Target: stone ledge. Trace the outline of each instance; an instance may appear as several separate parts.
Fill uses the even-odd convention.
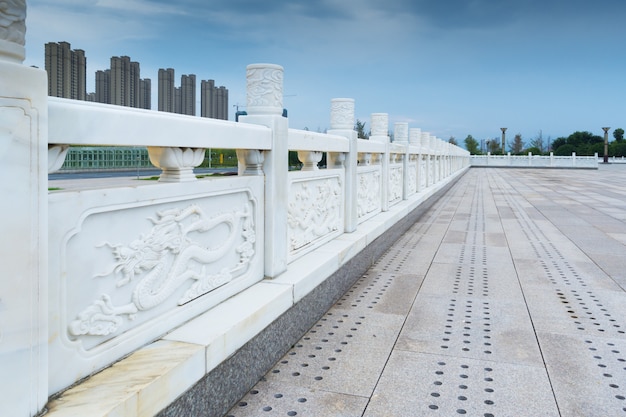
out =
[[[47,406],[47,417],[70,417],[81,416],[100,417],[151,416],[157,413],[204,376],[204,346],[187,343],[159,340],[135,352],[126,358],[62,393],[59,397],[50,401]]]

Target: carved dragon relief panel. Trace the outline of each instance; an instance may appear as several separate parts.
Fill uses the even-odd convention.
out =
[[[380,170],[374,170],[367,172],[358,172],[357,207],[357,218],[361,218],[369,213],[381,211],[381,174]]]
[[[389,202],[395,202],[402,199],[403,167],[402,169],[402,165],[390,167],[389,174]]]
[[[293,252],[303,248],[331,233],[341,231],[343,214],[342,195],[342,184],[339,176],[321,179],[301,181],[294,181],[291,185],[289,193],[288,215],[289,251]]]
[[[77,313],[67,326],[68,333],[74,339],[90,336],[108,336],[128,330],[130,322],[136,320],[143,314],[168,304],[170,309],[181,306],[230,282],[245,273],[255,254],[255,230],[253,204],[248,201],[230,211],[208,215],[200,205],[190,204],[183,207],[166,208],[157,212],[155,217],[149,218],[143,233],[132,241],[123,243],[104,241],[98,244],[95,250],[109,252],[109,266],[91,277],[97,289],[104,289],[97,298]]]

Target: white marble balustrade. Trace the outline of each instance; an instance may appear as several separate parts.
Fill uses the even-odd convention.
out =
[[[283,68],[273,64],[252,64],[246,68],[248,115],[240,118],[240,123],[94,103],[47,97],[45,70],[23,66],[25,0],[12,0],[0,9],[0,172],[6,180],[0,184],[3,196],[0,277],[0,377],[0,416],[31,417],[49,407],[49,415],[138,415],[138,408],[154,414],[238,349],[419,204],[469,168],[469,154],[403,122],[394,126],[395,142],[389,140],[389,114],[372,113],[370,140],[358,139],[354,128],[355,100],[348,98],[331,99],[331,129],[325,134],[292,129],[283,114]],[[151,162],[163,171],[158,182],[48,191],[47,173],[59,168],[69,145],[147,146]],[[201,163],[206,148],[236,149],[240,175],[221,178],[197,179],[192,170]],[[295,151],[303,165],[302,171],[288,171],[288,151]],[[154,367],[170,348],[172,362],[169,369]],[[81,381],[79,385],[49,403],[49,398]],[[176,386],[163,395],[153,394],[169,386]],[[326,166],[318,166],[326,154]]]
[[[485,155],[472,155],[470,158],[471,166],[482,167],[523,167],[546,168],[566,168],[589,169],[598,169],[598,157],[597,153],[593,156],[579,156],[574,153],[570,156],[555,156],[551,151],[549,155],[534,155],[529,152],[528,155],[511,155],[510,152],[505,155],[495,155],[488,153]]]

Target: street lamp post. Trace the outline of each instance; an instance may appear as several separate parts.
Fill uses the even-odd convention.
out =
[[[604,135],[604,150],[603,163],[608,163],[608,129],[609,131],[610,127],[603,127]]]
[[[502,154],[505,155],[505,133],[507,129],[506,127],[502,127],[504,128],[500,128],[502,132],[502,136],[501,140],[502,144]]]

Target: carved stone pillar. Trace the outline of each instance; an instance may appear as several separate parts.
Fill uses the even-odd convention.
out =
[[[25,0],[11,0],[0,3],[0,59],[6,62],[21,64],[25,57],[25,39],[26,27],[25,23],[26,13],[26,4]]]
[[[283,67],[273,64],[252,64],[247,66],[246,79],[247,77],[247,111],[248,115],[282,115],[283,111]]]
[[[349,150],[348,154],[329,153],[328,157],[329,161],[329,166],[338,167],[338,162],[341,162],[345,169],[345,199],[344,203],[345,211],[345,232],[351,233],[356,229],[358,222],[357,205],[357,193],[358,189],[357,184],[358,149],[358,133],[354,130],[355,122],[355,103],[354,99],[348,98],[336,98],[331,100],[331,112],[330,116],[331,124],[331,128],[327,133],[345,137],[349,140]]]
[[[0,1],[0,177],[6,179],[0,183],[0,194],[5,197],[2,204],[0,251],[3,260],[0,264],[0,391],[2,395],[0,416],[33,416],[43,409],[48,399],[48,333],[47,310],[48,296],[47,260],[48,252],[47,175],[48,171],[47,144],[47,73],[43,70],[22,65],[24,57],[26,5],[24,0]]]
[[[409,143],[414,146],[420,146],[421,134],[421,129],[419,128],[410,128],[409,131]]]
[[[263,152],[262,171],[265,176],[265,198],[264,269],[266,277],[275,277],[286,270],[288,253],[288,224],[287,220],[288,174],[288,118],[282,117],[283,109],[283,67],[273,64],[252,64],[247,66],[247,116],[240,117],[240,122],[266,126],[272,130],[272,139],[271,150]],[[253,156],[254,152],[247,154]]]
[[[331,118],[330,125],[332,130],[346,129],[353,130],[355,122],[355,103],[354,99],[348,98],[336,98],[331,100]]]
[[[388,137],[389,128],[388,113],[373,113],[371,116],[371,131],[370,140],[386,144],[384,153],[381,158],[381,167],[382,171],[381,180],[382,185],[381,190],[381,207],[382,211],[389,211],[389,205],[388,197],[389,193],[389,181],[390,175],[389,171],[390,167],[389,136]]]
[[[396,122],[394,125],[394,142],[400,144],[409,144],[409,132],[408,123],[404,122]]]
[[[371,116],[371,131],[370,140],[383,141],[389,141],[389,130],[388,113],[372,113]]]

